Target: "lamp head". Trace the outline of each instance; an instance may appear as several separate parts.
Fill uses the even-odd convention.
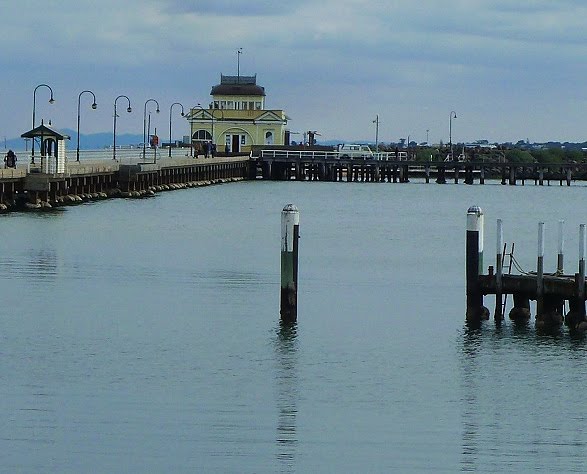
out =
[[[156,110],[156,113],[160,113],[160,111],[159,106]]]
[[[132,112],[132,108],[130,106],[127,108],[127,112],[130,113]]]
[[[185,116],[184,112],[181,112],[181,115],[182,117]]]
[[[50,104],[53,104],[55,101],[51,95],[51,97],[49,101]]]
[[[98,105],[94,102],[91,106],[93,110],[96,110],[97,106]]]

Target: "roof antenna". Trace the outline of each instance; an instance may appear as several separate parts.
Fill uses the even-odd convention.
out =
[[[242,48],[239,48],[237,51],[237,83],[240,83],[240,56],[242,53]]]

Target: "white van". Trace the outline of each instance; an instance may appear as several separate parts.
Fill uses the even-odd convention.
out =
[[[339,158],[344,159],[373,159],[374,156],[372,151],[368,145],[358,144],[342,144],[338,146]]]

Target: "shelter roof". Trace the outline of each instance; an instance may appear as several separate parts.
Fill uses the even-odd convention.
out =
[[[42,123],[42,124],[35,128],[21,135],[22,138],[31,138],[43,136],[44,137],[54,137],[59,140],[70,139],[71,137],[67,135],[62,134],[59,132]]]

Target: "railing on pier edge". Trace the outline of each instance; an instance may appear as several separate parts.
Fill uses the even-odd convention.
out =
[[[282,159],[292,159],[297,160],[301,159],[320,160],[329,160],[352,159],[354,157],[348,157],[348,152],[331,151],[299,150],[261,150],[260,154],[260,158]],[[376,152],[369,156],[354,159],[363,159],[381,161],[408,161],[408,154],[404,151],[399,152]]]
[[[392,175],[392,181],[396,182],[395,176],[397,172],[403,173],[400,182],[408,182],[410,175],[424,175],[428,183],[433,175],[438,183],[445,183],[450,179],[454,179],[455,184],[462,180],[467,184],[473,184],[476,178],[483,185],[486,179],[501,180],[501,184],[515,185],[519,182],[524,186],[526,179],[540,185],[554,181],[560,181],[560,185],[570,186],[572,180],[579,181],[587,180],[587,163],[526,163],[471,161],[422,161],[408,160],[406,155],[398,155],[397,160],[395,152],[376,155],[378,159],[343,157],[340,152],[300,150],[271,150],[260,150],[256,162],[261,168],[272,163],[306,169],[313,173],[315,167],[326,167],[326,174],[317,173],[318,178],[312,175],[312,180],[330,180],[328,170],[333,167],[337,169],[359,169],[363,180],[380,182],[387,180]],[[307,179],[308,173],[296,173],[296,179]],[[291,178],[295,175],[287,173],[285,179]],[[263,177],[268,178],[268,174],[264,172]],[[284,179],[279,177],[272,179]]]
[[[75,201],[80,202],[84,200],[108,197],[141,197],[154,194],[156,191],[230,182],[251,178],[251,163],[249,155],[228,155],[220,154],[213,158],[186,156],[185,152],[174,153],[169,158],[169,150],[155,154],[153,150],[147,150],[143,159],[142,150],[134,149],[116,155],[116,160],[106,151],[80,153],[80,160],[72,159],[77,154],[69,152],[60,157],[35,155],[33,164],[31,157],[22,152],[18,154],[17,168],[0,169],[0,214],[15,209],[45,209]]]

